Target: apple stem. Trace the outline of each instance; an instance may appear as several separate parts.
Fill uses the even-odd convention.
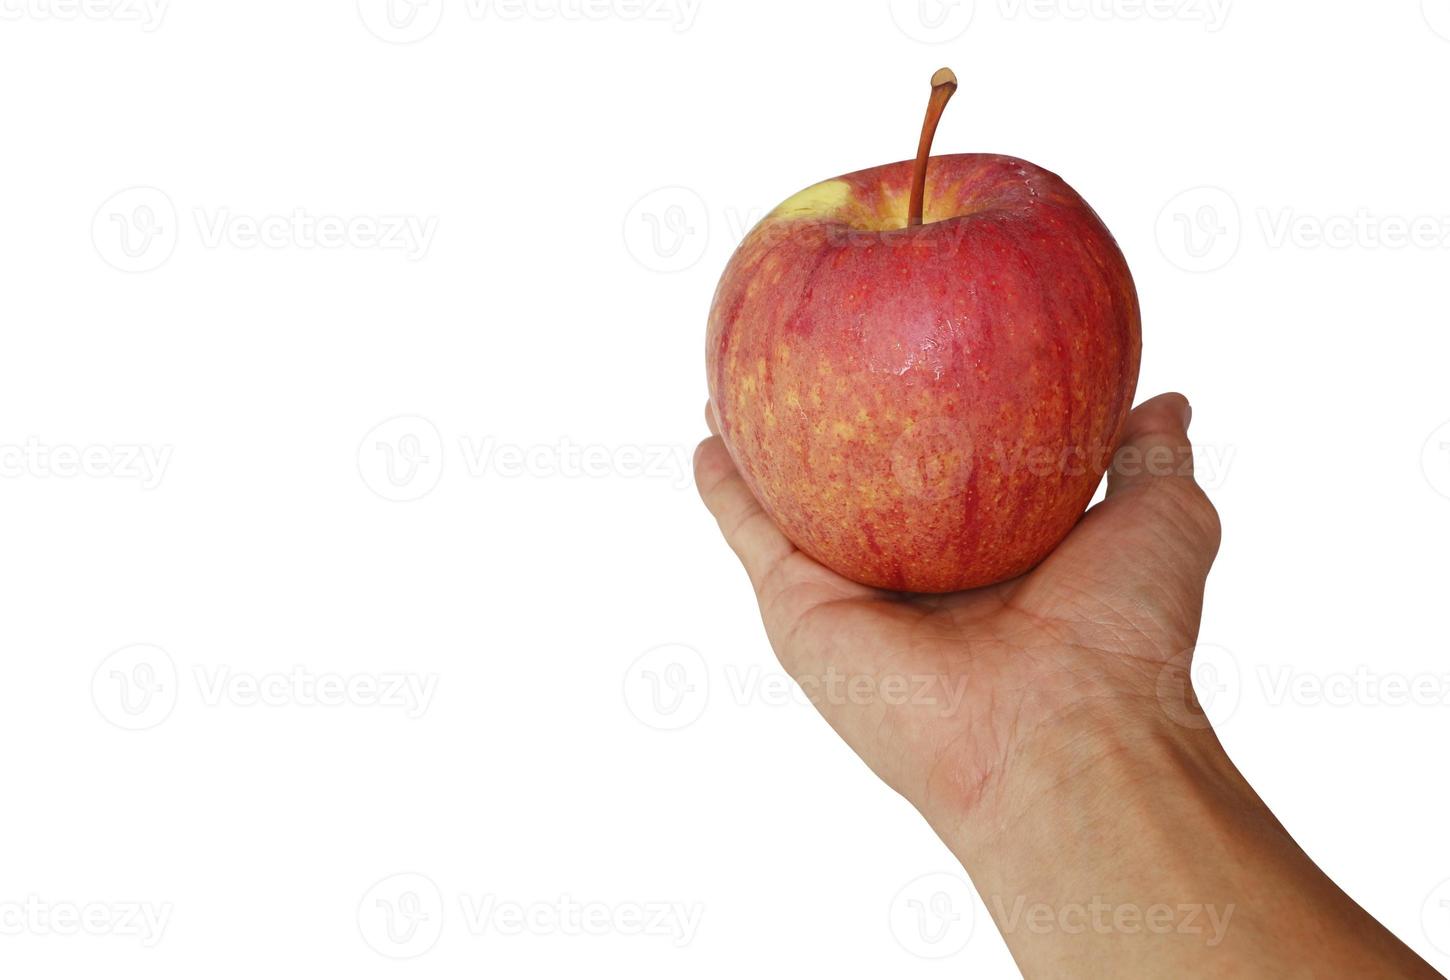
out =
[[[934,74],[931,80],[932,89],[921,133],[912,182],[908,219],[908,227],[920,226],[923,220],[925,185],[927,166],[934,137],[940,119],[948,102],[957,89],[957,78],[949,68],[942,68]]]

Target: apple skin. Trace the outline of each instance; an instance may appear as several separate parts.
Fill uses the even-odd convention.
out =
[[[814,185],[784,202],[749,233],[731,259],[715,293],[707,330],[707,372],[712,403],[726,448],[758,501],[798,548],[845,577],[870,586],[903,592],[942,593],[984,586],[1015,577],[1041,562],[1077,523],[1107,468],[1132,404],[1141,352],[1140,309],[1131,273],[1113,237],[1087,203],[1058,176],[1024,161],[1000,155],[962,154],[930,159],[923,225],[905,228],[912,161],[885,165]]]

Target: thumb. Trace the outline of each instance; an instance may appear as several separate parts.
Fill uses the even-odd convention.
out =
[[[1121,441],[1109,471],[1108,492],[1110,496],[1157,479],[1193,479],[1193,463],[1192,448],[1187,432],[1192,414],[1191,406],[1182,394],[1167,393],[1148,400],[1133,410],[1127,419]]]
[[[1119,506],[1129,498],[1138,498],[1143,505],[1152,505],[1159,514],[1211,561],[1219,546],[1221,530],[1216,510],[1195,479],[1192,445],[1186,433],[1193,413],[1188,400],[1179,393],[1167,393],[1148,400],[1133,410],[1126,423],[1121,443],[1109,471],[1107,498]]]

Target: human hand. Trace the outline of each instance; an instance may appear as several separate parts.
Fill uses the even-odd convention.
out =
[[[1088,511],[1058,548],[1032,572],[996,586],[947,596],[899,595],[855,584],[823,567],[791,544],[754,499],[717,434],[696,451],[699,490],[755,586],[768,636],[781,661],[833,727],[875,772],[917,807],[970,874],[1024,974],[1031,977],[1290,976],[1439,976],[1339,888],[1301,850],[1233,765],[1193,699],[1187,672],[1197,637],[1206,579],[1221,540],[1216,511],[1193,479],[1188,402],[1166,393],[1132,411],[1110,471],[1106,499]]]
[[[1052,555],[1026,575],[992,587],[944,596],[915,596],[886,592],[849,582],[794,547],[754,499],[717,434],[700,445],[695,460],[698,488],[754,584],[768,636],[785,669],[801,684],[828,721],[877,774],[920,809],[934,825],[956,824],[987,811],[990,823],[1004,822],[1035,790],[1021,779],[1024,753],[1060,751],[1059,741],[1079,745],[1084,724],[1099,731],[1149,727],[1161,720],[1160,677],[1184,663],[1196,640],[1206,578],[1220,542],[1217,512],[1193,479],[1188,402],[1180,395],[1166,393],[1131,412],[1103,502],[1090,509]],[[1078,750],[1071,765],[1092,765]],[[1110,752],[1115,739],[1103,736],[1098,745]],[[709,406],[706,421],[718,432]]]

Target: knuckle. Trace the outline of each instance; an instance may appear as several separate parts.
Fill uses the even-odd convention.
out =
[[[1221,540],[1222,524],[1218,510],[1201,487],[1190,478],[1156,480],[1153,485],[1156,496],[1170,519],[1215,549]]]

